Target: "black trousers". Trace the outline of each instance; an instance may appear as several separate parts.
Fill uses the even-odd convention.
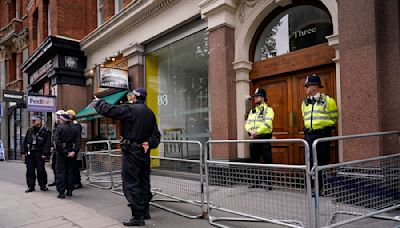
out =
[[[75,163],[73,167],[74,185],[75,184],[80,184],[81,182],[81,177],[80,170],[79,168],[77,159],[76,158],[74,159]]]
[[[65,193],[65,190],[73,191],[74,179],[73,171],[75,163],[75,159],[73,158],[67,157],[67,154],[59,152],[57,152],[56,167],[56,181],[57,191],[60,193]]]
[[[327,137],[331,137],[332,135],[330,127],[329,129],[320,131],[313,132],[307,133],[306,131],[304,139],[307,141],[310,149],[310,169],[313,165],[313,160],[314,162],[313,154],[311,151],[313,142],[317,139]],[[330,158],[330,142],[321,142],[317,144],[317,153],[318,165],[320,166],[329,164]],[[323,185],[322,174],[320,171],[318,175],[319,188],[320,192],[323,188]],[[314,181],[312,181],[311,185],[314,186]]]
[[[35,186],[36,180],[36,176],[40,187],[46,187],[47,183],[47,174],[45,168],[45,159],[41,159],[41,151],[31,151],[29,155],[26,155],[25,159],[25,163],[27,168],[26,177],[27,184],[29,188],[34,188]],[[36,174],[37,171],[37,176]]]
[[[271,164],[272,162],[272,147],[270,143],[251,143],[250,146],[250,159],[251,163],[261,163],[261,157],[264,163],[265,164]],[[271,171],[267,169],[263,168],[263,169],[252,168],[251,174],[252,184],[258,185],[264,182],[267,186],[271,187]]]
[[[144,216],[144,213],[147,208],[150,201],[152,197],[150,190],[150,159],[149,154],[144,153],[143,148],[138,146],[132,145],[125,145],[125,148],[123,149],[122,166],[123,192],[135,216]]]
[[[52,164],[51,166],[53,171],[54,177],[54,183],[56,180],[56,154],[58,153],[54,152],[53,151],[52,158]]]

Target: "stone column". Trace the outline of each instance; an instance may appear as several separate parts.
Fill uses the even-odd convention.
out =
[[[234,38],[234,28],[236,20],[235,15],[237,5],[235,1],[231,1],[217,0],[218,1],[204,0],[200,5],[202,17],[207,20],[208,24],[209,60],[209,86],[210,90],[209,94],[211,102],[211,138],[224,140],[231,139],[236,139],[237,135],[236,110],[236,97],[235,74],[233,68],[235,39]],[[237,159],[237,144],[219,144],[212,147],[213,154],[213,158],[226,159]]]
[[[124,57],[128,57],[128,72],[129,76],[130,86],[133,89],[139,87],[144,87],[144,46],[140,44],[136,43],[137,44],[134,44],[128,48],[123,52]]]
[[[3,110],[3,116],[0,123],[1,127],[1,138],[3,142],[5,159],[8,159],[8,108],[8,103],[3,101],[3,90],[7,87],[5,86],[6,82],[6,57],[7,55],[5,51],[0,51],[0,94],[2,102],[1,103]]]
[[[342,135],[381,131],[380,120],[382,114],[379,105],[379,69],[377,64],[378,60],[377,29],[376,19],[377,21],[376,8],[377,4],[375,0],[366,0],[362,1],[354,0],[338,0],[339,15],[340,53],[340,72],[341,99]],[[361,159],[380,155],[380,151],[381,143],[379,137],[359,140],[351,140],[343,143],[343,161]]]
[[[246,111],[248,111],[247,104],[251,104],[251,97],[249,96],[250,92],[250,86],[249,73],[252,68],[252,63],[248,61],[239,61],[234,63],[234,69],[236,72],[236,102],[237,124],[237,137],[239,140],[248,139],[247,133],[244,128],[246,120],[245,116],[247,115]],[[248,144],[238,144],[238,158],[249,158],[249,148]]]

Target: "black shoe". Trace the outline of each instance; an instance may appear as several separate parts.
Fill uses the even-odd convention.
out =
[[[25,193],[34,192],[35,190],[35,188],[28,188],[25,192]]]
[[[59,193],[59,196],[58,194],[57,198],[64,199],[65,198],[65,194],[63,193]]]
[[[72,191],[68,190],[66,194],[66,196],[67,196],[71,197],[72,195]]]
[[[126,226],[143,226],[145,225],[144,218],[145,217],[132,217],[132,218],[128,220],[123,222],[123,225]]]
[[[56,186],[56,183],[54,182],[50,184],[48,184],[49,187]]]
[[[46,187],[40,187],[40,190],[43,191],[47,191],[50,190]]]
[[[74,189],[79,189],[83,187],[84,186],[80,183],[74,185]]]
[[[144,220],[148,220],[152,218],[151,217],[149,211],[147,211],[144,216]]]

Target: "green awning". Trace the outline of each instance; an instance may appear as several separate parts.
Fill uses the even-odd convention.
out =
[[[99,115],[93,107],[88,107],[91,105],[88,105],[88,106],[81,110],[76,116],[78,120],[92,120],[96,118],[102,117],[103,116]],[[127,95],[128,91],[128,90],[124,91],[118,92],[117,93],[106,96],[101,98],[103,100],[111,104],[117,104],[123,97]]]

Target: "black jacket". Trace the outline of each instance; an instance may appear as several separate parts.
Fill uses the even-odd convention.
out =
[[[44,156],[49,156],[50,152],[51,142],[51,132],[45,127],[38,128],[34,127],[32,127],[27,130],[27,132],[23,142],[23,150],[22,154],[27,154],[28,150],[33,151],[40,151],[41,155]],[[36,145],[34,145],[34,141],[36,141]]]
[[[140,144],[144,142],[148,142],[154,132],[155,136],[151,141],[153,145],[158,144],[159,142],[159,138],[157,143],[157,131],[159,136],[156,120],[156,118],[153,112],[148,108],[144,102],[139,101],[133,104],[113,105],[106,102],[102,100],[99,100],[94,107],[98,113],[104,116],[113,118],[121,121],[121,135],[124,139],[128,139],[133,142]]]
[[[56,133],[55,131],[56,136],[55,140],[56,144],[56,150],[59,152],[66,153],[74,151],[76,153],[78,153],[80,149],[80,137],[78,132],[71,122],[70,124],[70,122],[60,125],[56,128]]]

